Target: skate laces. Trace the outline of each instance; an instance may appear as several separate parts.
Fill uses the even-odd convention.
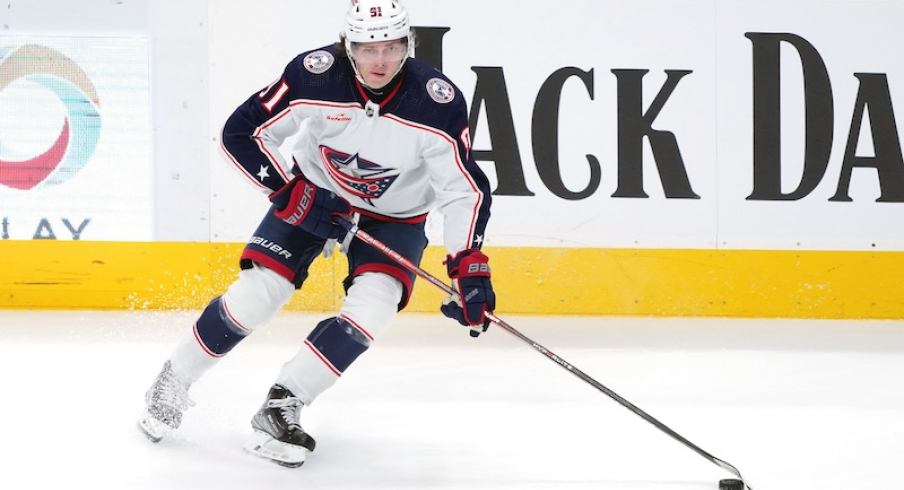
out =
[[[279,408],[282,417],[289,426],[294,425],[300,427],[299,416],[300,410],[304,405],[297,397],[288,397],[281,399],[274,399],[268,400],[267,404],[268,408]]]
[[[172,368],[170,362],[167,361],[156,382],[148,394],[148,402],[157,405],[164,405],[172,407],[182,411],[186,410],[189,406],[194,406],[195,402],[188,396],[188,391],[190,383],[181,378]]]

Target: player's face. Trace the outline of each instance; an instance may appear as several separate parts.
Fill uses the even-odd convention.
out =
[[[395,40],[367,43],[356,43],[352,45],[353,54],[359,73],[369,87],[379,89],[387,85],[398,70],[407,53],[407,47],[404,40]]]

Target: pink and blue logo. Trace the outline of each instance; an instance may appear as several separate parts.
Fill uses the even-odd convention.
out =
[[[27,190],[55,185],[65,182],[84,168],[96,149],[101,130],[100,103],[95,86],[81,67],[60,52],[41,45],[27,44],[23,46],[0,48],[0,92],[21,79],[40,86],[56,95],[65,108],[65,116],[60,133],[47,149],[36,154],[23,154],[8,144],[9,136],[0,139],[0,185],[21,190]],[[29,119],[48,116],[27,113],[22,121],[17,121],[16,127],[25,132],[29,126]]]

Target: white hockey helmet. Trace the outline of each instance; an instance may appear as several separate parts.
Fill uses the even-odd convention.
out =
[[[405,39],[407,47],[400,64],[393,77],[400,72],[406,60],[414,55],[414,40],[407,11],[399,0],[350,0],[344,33],[345,37],[345,46],[358,80],[363,84],[367,86],[358,69],[356,55],[356,45],[363,43],[378,42]]]
[[[345,36],[348,41],[357,43],[396,40],[406,38],[410,41],[411,31],[407,10],[401,4],[399,0],[350,0],[349,9],[346,16]]]

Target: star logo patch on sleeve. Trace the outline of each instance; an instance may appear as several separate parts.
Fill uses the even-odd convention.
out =
[[[334,61],[333,55],[326,51],[322,50],[319,50],[306,56],[303,63],[306,69],[310,72],[316,74],[321,74],[325,72],[333,65]]]
[[[434,78],[427,81],[426,88],[428,93],[432,99],[439,103],[443,104],[451,102],[455,97],[455,90],[449,82],[439,78]]]

